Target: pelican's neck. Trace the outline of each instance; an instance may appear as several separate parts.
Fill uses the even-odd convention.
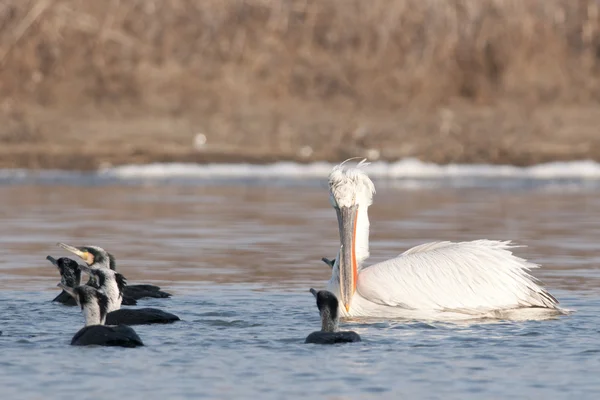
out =
[[[356,222],[356,226],[355,245],[355,252],[358,268],[360,268],[364,262],[369,256],[369,230],[370,224],[368,216],[368,206],[359,206],[358,211]]]
[[[369,229],[368,206],[359,206],[356,220],[355,253],[357,264],[357,268],[360,269],[370,254],[369,249]],[[334,264],[332,267],[332,274],[328,286],[328,290],[333,293],[338,299],[340,296],[340,272],[341,248],[340,248],[337,253]],[[340,305],[340,312],[342,316],[346,316],[346,310]]]
[[[370,254],[369,249],[369,230],[370,224],[368,216],[368,206],[359,206],[356,222],[355,251],[358,269],[360,269]],[[336,256],[334,264],[332,268],[332,274],[330,283],[328,289],[338,297],[339,297],[339,265],[341,258],[341,249],[339,249]]]

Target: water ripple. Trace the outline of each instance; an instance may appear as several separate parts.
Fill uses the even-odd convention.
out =
[[[445,398],[595,398],[600,389],[598,378],[600,345],[600,306],[597,244],[600,238],[600,197],[595,191],[553,192],[527,187],[460,189],[413,188],[407,191],[380,184],[372,211],[372,262],[388,258],[416,244],[434,240],[468,240],[479,237],[509,238],[530,246],[518,253],[545,265],[534,272],[566,308],[577,310],[570,316],[544,321],[474,321],[463,324],[378,319],[343,322],[341,327],[359,332],[364,342],[332,346],[304,345],[306,336],[320,327],[320,319],[308,287],[323,288],[331,271],[318,259],[333,256],[339,244],[335,215],[328,205],[325,184],[299,186],[227,184],[110,185],[110,181],[79,186],[55,181],[53,186],[2,185],[0,251],[0,385],[3,398],[103,398],[108,390],[130,400],[160,398]],[[57,272],[45,260],[46,255],[65,256],[54,244],[58,241],[100,244],[116,254],[119,269],[131,283],[157,283],[173,293],[173,298],[140,300],[140,306],[161,308],[179,315],[182,320],[172,324],[134,327],[147,346],[135,349],[70,347],[69,342],[84,322],[80,309],[50,302],[56,294]]]

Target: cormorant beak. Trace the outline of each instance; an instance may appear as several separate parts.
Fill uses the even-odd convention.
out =
[[[63,243],[57,243],[58,246],[78,256],[82,259],[89,265],[93,264],[94,260],[94,259],[93,255],[86,251],[82,251],[79,249],[73,246]]]
[[[321,260],[325,263],[332,269],[335,263],[335,258],[332,260],[329,259],[325,257],[324,256]]]
[[[85,265],[79,265],[79,267],[81,270],[82,271],[88,274],[88,275],[92,275],[92,270],[94,270],[94,268],[90,268],[89,266]]]
[[[58,267],[58,265],[57,260],[52,257],[48,255],[48,256],[45,258],[49,261],[54,265]]]
[[[91,279],[94,282],[98,282],[97,279],[97,274],[94,273],[95,268],[90,268],[89,266],[85,265],[79,265],[79,269],[80,268],[82,272],[86,273]]]
[[[338,219],[340,236],[341,247],[339,261],[340,289],[340,294],[341,300],[347,312],[349,312],[352,298],[355,293],[358,273],[358,269],[355,252],[356,226],[358,209],[359,205],[354,205],[349,207],[343,206],[336,209]]]
[[[312,293],[316,300],[317,296],[317,292],[318,293],[315,289],[311,288],[310,287],[310,292]]]
[[[65,285],[61,282],[62,283],[58,283],[57,286],[64,290],[66,292],[75,299],[77,300],[76,294],[75,293],[73,289]]]

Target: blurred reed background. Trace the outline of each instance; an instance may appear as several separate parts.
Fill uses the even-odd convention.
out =
[[[390,160],[412,157],[435,162],[532,164],[545,161],[590,158],[600,160],[600,0],[104,0],[5,0],[0,2],[0,167],[92,169],[103,165],[160,161],[226,162],[292,160],[302,161],[337,160],[351,155]]]

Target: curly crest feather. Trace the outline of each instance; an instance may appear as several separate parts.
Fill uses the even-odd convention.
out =
[[[364,159],[353,167],[347,167],[346,163],[353,159],[349,159],[334,167],[329,176],[329,189],[332,199],[332,203],[339,207],[346,206],[351,206],[358,203],[365,206],[372,205],[372,198],[375,193],[375,188],[373,183],[366,173],[362,168],[370,164]]]

